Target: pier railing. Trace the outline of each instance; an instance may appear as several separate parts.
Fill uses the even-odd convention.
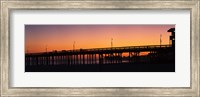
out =
[[[145,45],[143,46],[130,46],[118,47],[114,47],[98,48],[83,49],[79,48],[81,49],[70,50],[66,50],[56,51],[56,50],[49,52],[32,53],[26,53],[26,56],[35,55],[51,54],[68,54],[66,53],[71,54],[86,53],[106,53],[110,52],[113,53],[122,52],[137,51],[150,51],[159,49],[172,47],[172,45]]]

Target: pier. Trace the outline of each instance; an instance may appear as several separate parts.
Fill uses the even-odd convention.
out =
[[[162,58],[163,57],[159,55],[159,53],[172,51],[173,50],[172,45],[149,45],[145,46],[134,46],[120,47],[104,48],[84,49],[69,50],[55,51],[50,52],[32,53],[26,54],[25,61],[26,61],[26,65],[68,65],[75,65],[94,64],[110,64],[123,63],[126,59],[128,63],[140,63],[140,53],[145,52],[150,52],[145,56],[149,59],[145,61],[148,62],[150,62],[155,60],[158,58]],[[125,57],[121,56],[124,54],[122,53],[126,53],[129,54]],[[157,53],[157,57],[156,56]]]

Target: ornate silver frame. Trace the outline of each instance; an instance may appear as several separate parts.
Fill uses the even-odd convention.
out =
[[[200,87],[199,66],[200,59],[199,56],[200,52],[199,43],[200,45],[199,38],[199,26],[200,20],[199,12],[200,6],[199,7],[200,0],[139,0],[121,0],[123,1],[117,0],[98,0],[100,1],[94,0],[1,0],[1,35],[0,33],[1,41],[1,57],[0,55],[1,61],[0,67],[1,85],[0,83],[1,89],[1,93],[0,93],[2,97],[13,96],[192,96],[197,97],[195,96],[200,96]],[[62,10],[67,9],[77,9],[81,10],[90,9],[94,10],[103,9],[114,9],[133,10],[137,10],[144,9],[153,10],[157,9],[161,10],[168,9],[177,9],[181,10],[186,9],[190,10],[191,18],[191,69],[191,87],[187,88],[186,87],[180,88],[168,88],[164,87],[156,88],[128,88],[122,87],[116,88],[110,87],[102,88],[104,87],[94,88],[86,88],[82,87],[76,88],[77,87],[69,88],[29,88],[31,87],[23,88],[9,87],[9,65],[10,61],[9,56],[10,58],[9,49],[10,49],[9,42],[9,24],[9,16],[11,10],[17,10],[19,9],[27,9],[31,10],[34,9],[38,10],[43,9],[48,10],[57,9]]]

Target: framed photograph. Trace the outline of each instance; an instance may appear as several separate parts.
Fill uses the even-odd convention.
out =
[[[11,1],[1,0],[1,7],[1,75],[1,96],[83,96],[196,96],[200,96],[199,83],[199,30],[199,8],[199,0],[188,1],[182,0],[176,0],[172,1],[164,0],[123,0],[125,1],[111,0],[106,1],[88,0],[81,1],[77,0],[51,0],[47,1],[29,0],[15,0]]]

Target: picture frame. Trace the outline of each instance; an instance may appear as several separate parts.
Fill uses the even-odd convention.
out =
[[[193,0],[189,1],[181,0],[143,0],[139,1],[135,0],[125,0],[121,1],[117,0],[103,0],[99,1],[95,0],[54,0],[56,1],[50,0],[46,1],[30,0],[24,1],[26,0],[12,0],[14,1],[6,0],[1,0],[1,59],[1,66],[0,64],[1,71],[1,75],[0,73],[1,79],[1,93],[0,93],[2,97],[15,96],[190,96],[195,97],[200,96],[200,89],[199,72],[199,53],[200,55],[199,48],[199,17],[200,19],[199,12],[200,7],[199,4],[199,0]],[[191,72],[190,87],[131,87],[64,87],[10,87],[10,57],[11,57],[10,52],[10,18],[9,18],[12,10],[24,10],[22,9],[31,10],[79,10],[97,10],[101,9],[108,10],[114,10],[118,9],[125,10],[140,10],[144,9],[149,10],[166,10],[164,9],[173,10],[177,9],[182,10],[186,9],[190,10],[191,34],[191,52],[190,50],[191,56],[191,61],[190,68]]]

